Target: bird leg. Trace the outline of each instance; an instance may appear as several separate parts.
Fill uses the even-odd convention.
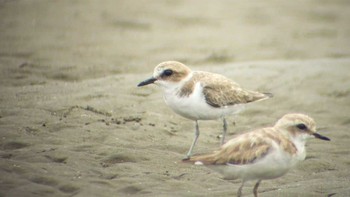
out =
[[[242,193],[242,189],[244,185],[245,181],[243,179],[242,183],[237,192],[237,197],[241,197]]]
[[[192,151],[194,147],[195,146],[198,139],[200,133],[197,119],[195,122],[196,123],[195,128],[196,129],[195,132],[195,137],[189,150],[186,156],[188,157],[186,159],[190,158],[191,154],[192,156]]]
[[[223,131],[222,135],[221,144],[222,146],[225,142],[225,138],[227,131],[227,122],[224,116],[223,119]]]
[[[259,180],[255,185],[253,190],[254,196],[254,197],[258,197],[258,188],[261,182],[261,180]]]

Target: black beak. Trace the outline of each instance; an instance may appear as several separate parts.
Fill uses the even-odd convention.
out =
[[[321,135],[317,133],[312,134],[317,138],[322,140],[329,141],[331,140],[327,137]]]
[[[146,80],[141,82],[137,85],[138,87],[147,85],[155,82],[157,79],[153,77],[150,78]]]

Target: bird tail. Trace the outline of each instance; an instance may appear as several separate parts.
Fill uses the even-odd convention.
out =
[[[262,93],[269,98],[272,98],[274,95],[271,93]]]

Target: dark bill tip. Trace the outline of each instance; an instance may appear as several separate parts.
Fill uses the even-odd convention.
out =
[[[152,77],[146,80],[141,82],[137,85],[138,87],[147,85],[153,83],[158,79]]]
[[[320,135],[322,134],[315,133],[313,134],[316,138],[327,141],[332,141],[327,137]]]

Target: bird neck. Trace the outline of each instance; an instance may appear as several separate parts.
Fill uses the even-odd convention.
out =
[[[180,90],[192,77],[193,75],[191,71],[187,76],[180,81],[178,82],[168,82],[164,84],[162,84],[163,89],[164,87],[165,92],[176,92]]]
[[[306,141],[304,140],[294,138],[292,141],[297,149],[297,153],[296,155],[298,160],[304,160],[306,156],[306,152],[305,145]]]

